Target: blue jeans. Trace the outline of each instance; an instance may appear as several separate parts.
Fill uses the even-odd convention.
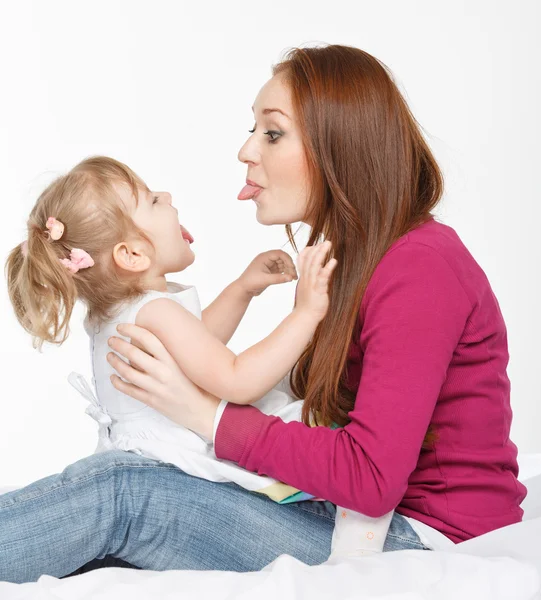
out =
[[[303,502],[280,506],[264,496],[247,491],[231,483],[214,483],[187,475],[176,467],[123,451],[112,451],[87,457],[69,466],[61,473],[44,478],[24,488],[0,496],[0,581],[19,582],[35,581],[43,574],[61,577],[74,573],[84,565],[104,566],[118,564],[153,570],[182,569],[248,571],[259,570],[283,553],[288,554],[311,566],[324,562],[329,556],[336,507],[330,502]],[[395,513],[383,551],[403,549],[425,549],[418,537],[403,517]]]

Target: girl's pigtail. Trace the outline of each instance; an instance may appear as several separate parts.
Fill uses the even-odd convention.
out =
[[[60,345],[66,340],[69,334],[69,323],[77,298],[77,290],[72,272],[59,260],[58,251],[69,253],[61,242],[52,240],[39,228],[31,226],[28,241],[19,245],[11,251],[6,262],[6,273],[8,284],[8,291],[17,319],[24,329],[33,336],[33,347],[41,351],[43,341]]]

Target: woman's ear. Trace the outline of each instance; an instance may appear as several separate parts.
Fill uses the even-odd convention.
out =
[[[113,260],[118,267],[124,270],[135,273],[140,273],[149,269],[151,265],[151,259],[148,255],[145,246],[140,242],[129,242],[125,241],[117,244],[113,250]]]

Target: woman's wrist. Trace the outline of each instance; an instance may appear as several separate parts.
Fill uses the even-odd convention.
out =
[[[189,429],[211,441],[213,440],[214,428],[214,424],[218,407],[221,401],[220,399],[213,395],[201,390],[201,394],[203,395],[202,401],[198,403],[196,409],[193,414],[191,421],[188,427]]]

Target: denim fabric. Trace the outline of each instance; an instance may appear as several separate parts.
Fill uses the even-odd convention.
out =
[[[231,483],[214,483],[187,475],[176,467],[123,451],[111,451],[87,457],[69,466],[61,473],[47,477],[19,490],[0,495],[0,581],[34,582],[43,574],[60,577],[102,566],[131,566],[155,570],[182,569],[248,571],[259,570],[281,554],[289,554],[309,565],[321,564],[329,557],[336,508],[329,502],[307,502],[279,505],[264,496],[247,491]],[[425,548],[405,519],[395,513],[384,550]]]

